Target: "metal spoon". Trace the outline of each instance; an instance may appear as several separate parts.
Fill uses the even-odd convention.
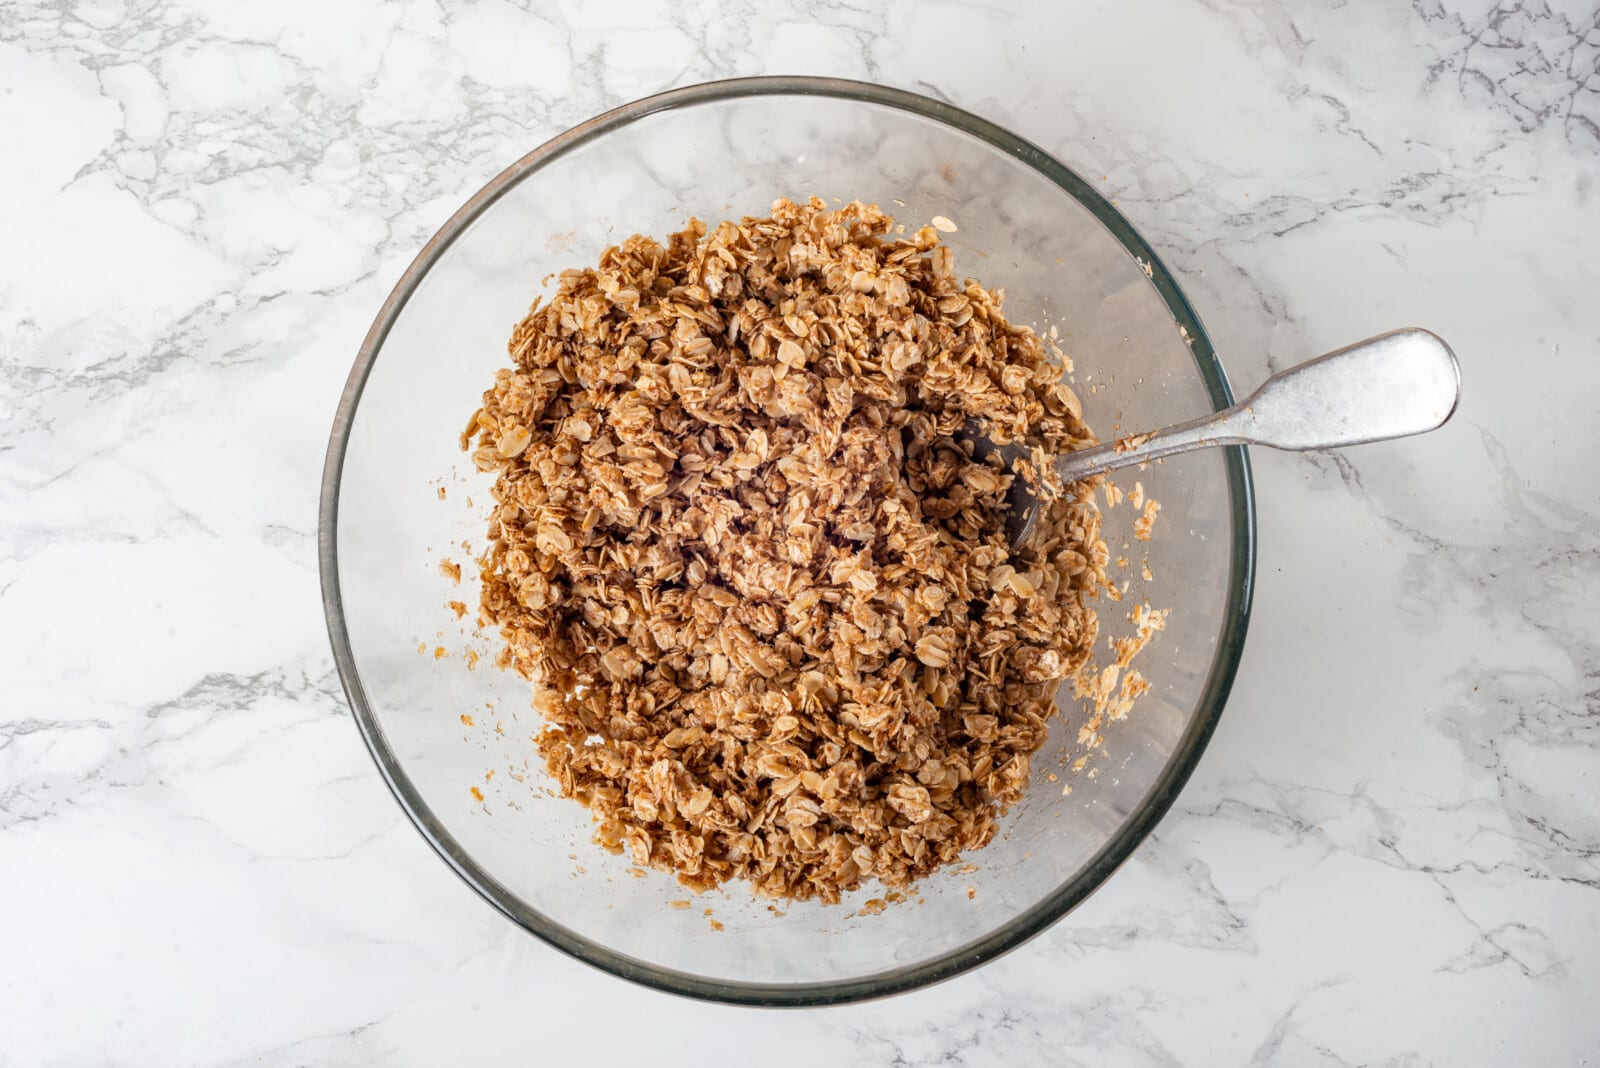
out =
[[[1295,451],[1341,447],[1419,434],[1438,428],[1452,416],[1460,396],[1459,366],[1446,342],[1425,329],[1409,328],[1386,333],[1334,351],[1273,375],[1250,397],[1221,412],[1153,432],[1132,435],[1056,458],[1055,469],[1067,485],[1091,476],[1201,448],[1230,445],[1260,445]],[[1035,525],[1041,500],[1023,477],[1014,474],[1008,494],[1007,532],[1013,549],[1027,540]],[[1008,470],[1028,452],[1015,444],[996,444],[970,419],[964,430],[978,459],[997,452]]]

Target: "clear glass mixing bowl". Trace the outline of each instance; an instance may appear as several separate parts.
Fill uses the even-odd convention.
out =
[[[695,898],[658,871],[640,877],[592,843],[588,810],[551,792],[529,741],[538,724],[527,683],[464,654],[491,646],[445,607],[454,598],[476,608],[471,552],[481,548],[488,483],[456,449],[456,436],[506,357],[506,339],[549,273],[594,262],[603,248],[635,232],[664,236],[694,214],[709,222],[765,211],[777,195],[875,201],[914,227],[940,215],[955,221],[957,270],[1006,289],[1009,317],[1060,332],[1090,424],[1105,435],[1177,422],[1231,404],[1229,388],[1200,324],[1169,274],[1124,218],[1068,168],[1009,132],[943,103],[886,88],[827,79],[763,78],[692,86],[631,104],[570,130],[517,162],[471,199],[424,248],[380,311],[354,365],[333,426],[322,489],[319,547],[326,615],[338,668],[358,724],[386,781],[423,836],[472,888],[508,917],[559,949],[625,978],[689,996],[757,1004],[823,1004],[883,995],[949,977],[1015,946],[1050,925],[1098,887],[1152,829],[1191,772],[1221,712],[1242,649],[1253,573],[1254,516],[1247,458],[1241,448],[1190,454],[1129,476],[1162,504],[1150,542],[1131,539],[1132,508],[1110,510],[1105,531],[1113,557],[1130,556],[1127,598],[1099,604],[1106,635],[1127,634],[1126,610],[1143,598],[1171,618],[1137,664],[1155,686],[1090,754],[1078,745],[1081,710],[1066,696],[1027,797],[1008,814],[994,843],[970,856],[976,871],[940,873],[879,914],[861,914],[871,888],[834,907],[803,903],[775,911],[740,884]],[[467,565],[459,589],[439,574],[443,556]],[[1146,558],[1154,580],[1137,577]]]

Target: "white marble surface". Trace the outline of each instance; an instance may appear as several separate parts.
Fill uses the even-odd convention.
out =
[[[709,1042],[729,1064],[759,1047],[763,1064],[1586,1064],[1600,1049],[1600,773],[1600,467],[1595,461],[1600,395],[1600,28],[1593,0],[1419,0],[1412,4],[1159,0],[1138,4],[909,3],[507,2],[12,0],[0,9],[0,811],[0,1064],[700,1064]],[[862,77],[939,95],[1015,128],[1104,186],[1168,259],[1241,387],[1278,365],[1397,324],[1425,324],[1455,342],[1465,368],[1466,397],[1456,421],[1434,437],[1336,455],[1256,455],[1262,540],[1257,610],[1234,698],[1196,775],[1157,835],[1083,908],[1018,952],[938,988],[848,1009],[767,1013],[687,1003],[625,985],[556,954],[483,907],[430,853],[383,788],[348,718],[323,633],[314,551],[317,481],[335,399],[374,310],[419,245],[480,183],[544,138],[605,108],[672,85],[766,71]]]

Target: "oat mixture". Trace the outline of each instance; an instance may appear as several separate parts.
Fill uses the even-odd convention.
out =
[[[1058,453],[1092,441],[1077,400],[1032,331],[1005,321],[999,293],[953,275],[953,255],[932,226],[898,238],[891,217],[859,202],[836,208],[777,200],[769,218],[690,226],[662,243],[638,235],[604,253],[597,268],[564,271],[551,303],[536,302],[509,342],[513,366],[500,372],[462,436],[480,468],[497,473],[480,617],[504,636],[502,661],[534,680],[545,726],[536,745],[562,792],[594,810],[598,840],[699,889],[742,877],[764,896],[832,901],[870,878],[898,888],[990,840],[1000,815],[1030,782],[1030,757],[1044,742],[1057,685],[1086,664],[1098,627],[1086,600],[1104,587],[1107,556],[1092,493],[1060,487],[1029,547],[1010,552],[1002,515],[1009,475],[955,441],[966,419],[981,419],[991,437]]]

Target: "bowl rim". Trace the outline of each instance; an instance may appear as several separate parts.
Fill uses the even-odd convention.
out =
[[[324,614],[337,670],[355,721],[382,777],[418,832],[463,881],[503,915],[554,948],[609,973],[647,987],[697,999],[757,1006],[823,1006],[888,996],[947,979],[1020,946],[1055,923],[1097,890],[1140,844],[1169,809],[1196,766],[1218,722],[1236,674],[1248,624],[1254,583],[1256,523],[1250,462],[1243,446],[1222,448],[1230,500],[1231,551],[1227,603],[1212,663],[1194,716],[1151,788],[1127,819],[1081,870],[1041,901],[983,937],[923,962],[855,978],[794,984],[760,983],[710,978],[662,967],[619,953],[574,932],[523,902],[477,863],[434,816],[388,744],[357,670],[344,618],[336,551],[340,480],[354,417],[367,379],[392,326],[427,273],[468,226],[525,177],[579,146],[659,112],[752,96],[824,96],[907,111],[974,136],[1028,164],[1086,207],[1131,254],[1147,263],[1149,276],[1174,318],[1192,340],[1190,348],[1213,407],[1220,410],[1234,403],[1228,380],[1200,320],[1165,265],[1127,219],[1079,175],[1034,144],[989,121],[940,100],[871,83],[810,76],[764,76],[715,81],[670,90],[618,107],[567,130],[522,157],[488,182],[445,222],[411,262],[381,307],[362,344],[341,395],[330,435],[320,489],[318,556]]]

